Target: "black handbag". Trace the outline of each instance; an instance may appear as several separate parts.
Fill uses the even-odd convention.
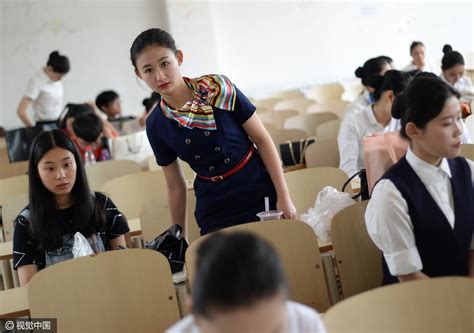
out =
[[[188,247],[188,244],[184,237],[181,238],[182,231],[182,227],[177,224],[173,224],[171,227],[162,233],[153,240],[149,242],[145,243],[145,248],[155,250],[161,253],[168,259],[171,269],[172,273],[180,272],[183,268],[185,261],[185,253]]]
[[[37,135],[43,131],[43,125],[40,124],[33,127],[27,127],[10,130],[5,132],[5,136],[8,155],[9,159],[11,163],[21,161],[28,160],[30,148],[34,139]]]
[[[286,166],[290,166],[303,165],[306,163],[304,158],[307,147],[311,144],[315,142],[315,138],[310,137],[310,138],[303,139],[296,141],[283,143],[279,145],[280,153],[283,165]]]
[[[360,191],[352,197],[352,199],[356,199],[360,197],[361,197],[361,201],[368,200],[370,199],[370,195],[369,195],[367,179],[366,171],[367,170],[363,169],[351,176],[343,185],[341,191],[344,192],[347,186],[352,180],[354,178],[359,175],[360,181]]]

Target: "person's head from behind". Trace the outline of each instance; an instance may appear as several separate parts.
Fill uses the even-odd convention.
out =
[[[425,47],[423,43],[419,41],[414,41],[410,46],[410,54],[412,58],[413,64],[419,69],[423,68],[426,64],[425,59]]]
[[[183,61],[183,55],[181,51],[177,49],[175,42],[171,35],[165,31],[157,28],[153,28],[142,32],[135,39],[130,49],[130,57],[135,70],[136,75],[146,83],[150,89],[160,94],[165,96],[173,94],[183,83],[180,67]]]
[[[447,43],[443,48],[444,55],[442,59],[442,65],[441,67],[443,75],[448,82],[453,85],[463,76],[465,63],[463,56],[457,51],[453,51],[452,47]]]
[[[278,256],[273,248],[264,240],[253,234],[245,232],[237,232],[231,233],[219,232],[212,235],[201,244],[197,251],[196,273],[192,286],[192,312],[196,319],[196,323],[202,333],[224,332],[228,333],[237,332],[241,333],[252,332],[271,333],[284,332],[286,325],[286,312],[287,286],[284,270]]]
[[[66,56],[62,55],[57,51],[53,51],[49,56],[46,66],[45,72],[48,77],[53,81],[60,81],[70,70],[70,64],[69,60]]]
[[[100,118],[94,113],[89,112],[79,114],[74,120],[73,123],[73,129],[76,136],[78,145],[83,149],[88,145],[99,144],[102,135],[103,129],[103,124]]]
[[[89,112],[93,114],[94,110],[90,105],[86,103],[82,104],[74,104],[70,103],[66,105],[66,111],[64,115],[60,120],[58,126],[61,129],[66,130],[70,134],[74,134],[73,126],[72,125],[75,118],[80,114]]]
[[[434,74],[426,73],[421,73],[412,80],[403,93],[397,97],[392,109],[392,116],[401,120],[401,136],[410,140],[413,151],[421,158],[430,164],[437,165],[442,157],[451,158],[458,156],[461,144],[462,129],[461,124],[461,111],[458,92]]]
[[[379,76],[383,76],[387,70],[391,70],[391,66],[387,58],[382,56],[380,57],[372,58],[366,61],[362,67],[358,67],[355,72],[355,76],[361,79],[362,84],[365,86],[370,93],[374,93],[374,80]]]
[[[104,91],[97,96],[95,102],[97,107],[109,117],[107,118],[113,118],[121,114],[122,112],[121,106],[121,102],[118,94],[114,91]]]
[[[29,200],[32,217],[31,229],[40,241],[41,245],[50,248],[57,247],[62,242],[60,230],[51,225],[49,214],[62,206],[78,202],[82,205],[89,204],[89,210],[92,204],[89,203],[90,192],[82,160],[73,142],[62,130],[54,130],[41,132],[34,140],[30,149],[29,162]],[[87,212],[86,208],[83,213]]]
[[[380,75],[373,79],[372,83],[374,87],[374,94],[375,103],[378,105],[385,115],[391,115],[392,105],[394,100],[396,96],[400,94],[405,88],[408,83],[411,79],[411,75],[395,70],[386,71],[384,76],[380,76]]]

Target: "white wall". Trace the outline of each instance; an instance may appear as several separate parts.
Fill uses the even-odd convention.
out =
[[[217,55],[220,71],[225,73],[249,92],[272,86],[284,88],[295,87],[312,83],[332,81],[352,76],[356,68],[368,58],[383,54],[391,56],[400,69],[410,62],[409,46],[413,40],[422,40],[427,48],[427,55],[435,61],[442,58],[442,46],[448,42],[457,50],[466,55],[473,52],[473,2],[450,3],[396,3],[324,2],[320,1],[306,2],[246,2],[226,1],[225,3],[210,2],[213,15]]]
[[[3,47],[0,51],[3,83],[0,108],[2,117],[1,124],[8,128],[16,127],[22,125],[16,115],[16,107],[25,89],[27,80],[45,64],[51,51],[56,49],[68,56],[71,62],[71,72],[63,79],[65,90],[64,102],[82,102],[94,99],[100,91],[108,89],[116,90],[121,96],[124,114],[140,114],[144,111],[140,101],[149,94],[148,88],[139,85],[135,77],[129,57],[129,49],[133,40],[141,31],[153,26],[167,26],[166,4],[162,1],[146,0],[129,0],[125,1],[107,0],[98,1],[86,0],[79,1],[67,0],[43,0],[39,1],[4,1],[1,12],[2,18],[0,25],[1,43]]]
[[[222,73],[228,75],[245,93],[259,97],[278,89],[302,87],[319,82],[334,81],[352,77],[355,68],[371,57],[383,54],[391,56],[399,68],[410,62],[409,45],[414,40],[422,40],[427,47],[427,56],[435,61],[442,57],[441,47],[448,42],[457,50],[464,54],[469,65],[473,66],[468,56],[474,52],[473,20],[474,10],[472,1],[456,2],[414,2],[390,3],[386,2],[274,1],[255,0],[251,1],[117,0],[43,0],[29,1],[7,0],[0,13],[3,17],[0,23],[1,48],[0,86],[1,90],[0,121],[6,128],[21,125],[15,114],[16,106],[23,92],[27,79],[44,64],[50,51],[56,48],[70,57],[73,71],[64,79],[66,101],[79,102],[94,98],[101,89],[114,88],[122,96],[125,112],[130,114],[141,112],[141,99],[148,94],[147,88],[139,85],[133,75],[128,53],[133,38],[141,31],[150,27],[160,27],[169,30],[184,53],[183,74],[191,77],[209,73]]]

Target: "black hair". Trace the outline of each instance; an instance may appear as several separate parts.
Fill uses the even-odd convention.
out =
[[[383,60],[385,60],[390,66],[393,62],[393,59],[390,57],[385,55],[381,55],[381,56],[376,57]]]
[[[405,89],[403,93],[397,96],[392,106],[392,117],[401,120],[401,126],[400,135],[408,140],[409,138],[406,133],[405,128],[408,122],[414,123],[418,128],[423,129],[429,121],[435,118],[441,113],[448,98],[454,96],[459,99],[459,93],[453,88],[433,73],[422,72],[416,76],[408,85]]]
[[[209,318],[213,315],[213,310],[226,311],[244,307],[251,306],[257,302],[275,296],[280,292],[287,293],[287,284],[284,270],[278,256],[269,243],[255,235],[248,232],[240,232],[226,233],[218,232],[213,234],[200,245],[197,250],[196,274],[192,287],[193,313],[198,316]]]
[[[176,55],[178,52],[175,42],[171,35],[167,32],[161,29],[157,28],[151,28],[139,34],[134,40],[130,49],[130,55],[133,66],[136,68],[136,61],[138,56],[145,48],[157,45],[160,46],[165,47],[173,51]]]
[[[361,79],[363,85],[373,87],[373,80],[378,76],[379,76],[384,66],[390,63],[385,56],[379,56],[381,57],[372,58],[366,61],[362,67],[358,67],[355,72],[355,76]]]
[[[77,117],[79,114],[89,112],[94,112],[94,110],[90,105],[85,103],[83,104],[77,104],[69,103],[65,106],[65,110],[63,112],[64,116],[60,117],[58,120],[58,128],[62,129],[66,129],[66,125],[67,119],[72,117],[73,118]]]
[[[87,113],[82,113],[77,116],[74,120],[72,124],[75,135],[80,138],[87,142],[91,143],[96,141],[101,134],[103,130],[103,124],[101,120],[95,113],[91,112],[85,112]]]
[[[413,41],[411,45],[410,46],[410,55],[412,55],[413,50],[418,46],[423,46],[424,48],[424,44],[420,41]]]
[[[119,96],[115,91],[109,90],[111,91],[105,91],[99,94],[96,98],[95,102],[97,107],[102,111],[102,107],[107,106],[114,101],[119,98]]]
[[[384,76],[379,75],[374,79],[373,84],[374,82],[373,88],[375,89],[374,93],[374,97],[375,101],[379,100],[383,92],[390,90],[393,91],[394,95],[396,96],[404,90],[411,78],[409,74],[396,70],[391,70],[386,72]]]
[[[453,51],[452,47],[448,44],[444,45],[443,50],[444,55],[442,59],[442,65],[441,67],[443,71],[451,68],[457,65],[464,65],[465,63],[464,59],[462,55],[462,54],[457,51]]]
[[[49,58],[47,62],[47,66],[51,66],[54,72],[62,74],[67,74],[70,70],[70,64],[69,60],[66,56],[62,55],[57,51],[53,51],[49,56]]]
[[[147,113],[149,113],[151,110],[156,104],[156,103],[160,101],[161,97],[161,95],[160,94],[156,92],[152,92],[151,96],[149,98],[145,98],[142,102],[142,103],[145,108]]]
[[[71,140],[62,130],[54,129],[55,130],[41,132],[34,140],[30,149],[29,162],[29,209],[31,213],[31,220],[29,226],[29,232],[33,239],[40,249],[53,250],[61,246],[63,242],[63,236],[64,230],[62,226],[51,222],[51,217],[58,208],[55,198],[53,193],[48,190],[41,181],[38,170],[38,164],[45,154],[51,150],[58,147],[70,151],[74,156],[75,162],[77,167],[75,183],[71,191],[74,208],[74,213],[72,222],[75,230],[80,231],[84,236],[88,237],[91,233],[99,231],[102,226],[105,222],[105,216],[103,211],[99,205],[97,205],[90,191],[82,159],[74,144]]]

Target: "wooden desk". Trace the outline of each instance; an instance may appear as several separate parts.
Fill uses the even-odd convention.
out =
[[[134,218],[136,219],[129,219],[128,222],[130,230],[130,235],[133,237],[141,235],[141,230],[140,219],[138,218]]]
[[[0,260],[2,260],[11,259],[13,256],[13,242],[11,241],[7,242],[4,242],[0,243]]]
[[[12,318],[16,317],[29,316],[29,307],[27,295],[27,287],[19,287],[21,288],[16,288],[0,291],[0,318]]]

